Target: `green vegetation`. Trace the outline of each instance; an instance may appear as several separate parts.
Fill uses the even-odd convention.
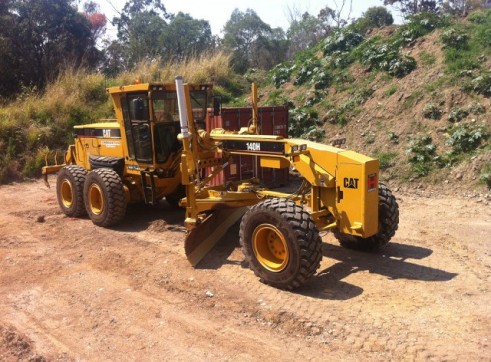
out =
[[[485,184],[487,185],[488,189],[491,189],[491,164],[485,164],[480,173],[479,180]]]
[[[440,165],[440,157],[436,154],[437,146],[433,142],[431,136],[427,135],[415,139],[410,142],[407,152],[409,155],[409,159],[413,173],[418,177],[427,176],[436,165]]]
[[[423,110],[423,116],[428,119],[438,120],[441,119],[443,112],[438,106],[433,103],[430,103],[426,104]]]
[[[451,109],[448,115],[448,119],[449,121],[454,123],[459,122],[468,116],[469,112],[466,110],[462,108],[455,107]]]
[[[384,96],[387,97],[389,97],[396,93],[398,89],[398,86],[396,84],[392,84],[384,93]]]
[[[430,176],[438,168],[468,161],[471,157],[489,152],[489,99],[491,95],[491,10],[481,10],[463,18],[446,15],[461,12],[455,3],[443,2],[438,15],[430,8],[411,10],[409,5],[423,2],[391,1],[407,7],[406,22],[401,26],[392,26],[392,18],[386,8],[370,8],[361,18],[348,25],[333,9],[325,8],[317,16],[306,14],[294,18],[287,32],[272,28],[263,22],[253,10],[235,11],[227,23],[224,39],[209,37],[208,24],[181,13],[169,17],[161,0],[129,0],[116,22],[121,34],[117,41],[104,45],[103,58],[91,65],[74,65],[68,70],[56,63],[58,70],[47,77],[48,83],[23,81],[0,102],[0,183],[38,175],[46,154],[55,150],[63,151],[71,140],[73,125],[115,117],[104,87],[131,83],[136,79],[143,81],[172,81],[177,73],[192,82],[213,82],[215,93],[226,106],[249,106],[250,81],[258,82],[261,105],[290,105],[289,135],[321,142],[338,134],[346,135],[350,148],[379,158],[382,169],[391,168],[390,177],[400,180],[408,176],[405,162],[394,162],[406,158],[400,154],[406,149],[412,174],[418,177]],[[3,87],[8,85],[12,56],[14,49],[8,46],[13,33],[0,34],[0,73]],[[90,22],[99,16],[97,7],[86,7],[84,15]],[[488,180],[489,169],[483,169],[476,176]],[[179,39],[172,35],[182,28],[186,30]],[[21,0],[11,0],[7,6],[20,4]],[[75,4],[70,0],[55,0],[60,3]],[[8,17],[0,17],[0,32],[3,23]],[[36,17],[44,10],[36,6]],[[450,122],[428,122],[424,118]],[[101,34],[92,33],[93,41]],[[68,20],[60,17],[61,26]],[[36,2],[28,0],[24,5]]]
[[[25,88],[16,100],[0,108],[0,184],[25,177],[39,176],[46,155],[50,151],[58,150],[62,154],[68,145],[73,142],[73,125],[95,122],[105,118],[115,118],[112,105],[105,90],[105,86],[131,84],[135,78],[145,81],[158,80],[172,82],[176,74],[181,74],[190,82],[205,82],[215,78],[217,92],[223,96],[234,97],[242,94],[250,86],[234,74],[229,65],[229,57],[219,53],[214,56],[190,61],[186,63],[169,63],[163,66],[156,63],[142,63],[131,72],[124,72],[114,78],[104,79],[103,74],[89,73],[82,71],[68,71],[62,74],[41,93],[31,88]],[[53,156],[51,151],[51,161]]]
[[[392,151],[386,152],[381,152],[377,150],[378,151],[374,152],[374,157],[379,159],[380,167],[383,170],[385,170],[393,166],[394,166],[394,160],[397,156],[397,153]]]
[[[488,135],[484,127],[485,126],[480,125],[475,127],[467,125],[461,125],[454,127],[449,130],[449,137],[446,143],[449,146],[451,146],[451,154],[458,154],[471,152],[478,148],[483,142],[489,138],[489,133]]]

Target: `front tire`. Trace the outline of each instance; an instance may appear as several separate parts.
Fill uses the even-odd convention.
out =
[[[87,171],[82,167],[73,165],[69,165],[62,168],[58,173],[57,178],[56,189],[57,199],[60,207],[64,214],[70,217],[81,217],[86,215],[85,205],[84,204],[83,189]]]
[[[363,238],[342,233],[337,229],[333,229],[333,234],[343,247],[356,250],[367,251],[375,251],[386,245],[391,239],[394,236],[399,224],[399,208],[395,197],[390,190],[385,184],[379,184],[379,203],[378,207],[379,219],[379,229],[378,233],[368,238]]]
[[[126,202],[122,180],[115,170],[105,168],[101,168],[91,171],[87,177],[84,186],[84,198],[87,212],[92,221],[96,225],[106,227],[113,226],[121,222],[125,215],[126,211]]]
[[[301,207],[290,200],[274,198],[259,203],[250,208],[243,217],[240,227],[240,242],[246,259],[250,267],[263,283],[282,289],[294,289],[305,283],[316,271],[319,266],[322,255],[321,248],[322,242],[311,216]]]

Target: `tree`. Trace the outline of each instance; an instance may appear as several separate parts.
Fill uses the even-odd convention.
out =
[[[424,12],[436,13],[438,10],[442,0],[383,0],[384,5],[389,5],[394,7],[398,11],[400,11],[403,16],[406,17],[419,13]]]
[[[100,12],[100,8],[98,4],[92,1],[87,1],[89,2],[84,3],[83,7],[84,11],[84,15],[90,23],[92,34],[94,41],[95,41],[103,35],[107,23],[107,19],[105,15]]]
[[[164,6],[161,2],[161,0],[130,0],[125,3],[125,5],[119,17],[113,17],[113,24],[117,25],[118,33],[118,37],[121,41],[125,42],[129,40],[131,30],[130,27],[135,17],[141,17],[142,13],[151,17],[158,17],[164,20],[168,15]]]
[[[487,0],[447,0],[443,2],[442,7],[443,12],[449,14],[462,16],[466,16],[472,11],[476,9],[490,7],[491,5],[491,1]]]
[[[230,18],[225,25],[224,32],[223,44],[225,48],[232,52],[232,64],[235,69],[240,72],[245,72],[252,64],[257,63],[257,59],[252,59],[257,52],[253,52],[253,48],[259,46],[259,42],[265,42],[266,38],[271,37],[273,31],[270,26],[262,21],[255,11],[248,9],[245,12],[235,9],[232,13]]]
[[[333,27],[338,28],[345,27],[350,19],[352,10],[352,0],[349,0],[349,6],[348,13],[344,14],[345,9],[348,1],[346,0],[342,0],[339,5],[335,0],[333,0],[334,8],[327,6],[319,11],[318,18],[324,26],[328,33]]]
[[[181,61],[192,56],[198,55],[215,47],[212,35],[209,21],[193,19],[190,15],[180,12],[175,16],[171,16],[171,20],[165,29],[160,39],[160,43],[164,46],[163,57],[179,61]]]
[[[0,44],[1,84],[0,91],[2,95],[9,96],[18,91],[22,85],[41,88],[49,81],[55,78],[65,67],[94,67],[99,59],[99,53],[95,47],[90,24],[84,15],[78,12],[72,0],[10,0],[2,3],[0,7]],[[6,74],[5,70],[12,75]],[[10,83],[6,84],[7,79]]]
[[[113,22],[118,25],[118,40],[106,44],[105,52],[108,58],[104,67],[106,75],[119,71],[132,68],[139,62],[144,60],[179,61],[192,56],[198,55],[214,46],[215,39],[212,37],[210,25],[207,21],[194,19],[189,15],[181,12],[176,15],[167,13],[160,0],[130,0],[125,5],[119,17],[114,18]]]
[[[327,35],[326,29],[318,18],[306,12],[305,12],[300,19],[292,19],[287,33],[287,37],[289,41],[288,57],[292,57],[296,53],[304,49],[311,47],[322,39]]]
[[[288,49],[288,42],[286,39],[286,34],[282,28],[274,28],[271,33],[260,37],[254,43],[251,50],[252,54],[250,66],[254,68],[270,69],[285,60]]]
[[[392,15],[385,7],[379,6],[377,7],[372,7],[368,8],[366,12],[364,12],[361,18],[356,21],[357,27],[359,29],[363,32],[367,31],[368,29],[377,28],[393,24],[394,20]]]

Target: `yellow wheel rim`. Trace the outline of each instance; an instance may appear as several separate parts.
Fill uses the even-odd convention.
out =
[[[72,186],[69,180],[65,179],[63,179],[61,185],[61,196],[63,205],[67,208],[71,208],[73,201],[73,193]]]
[[[283,234],[274,226],[270,224],[262,224],[257,226],[252,235],[252,245],[254,254],[261,265],[268,270],[274,272],[282,272],[286,267],[289,260],[289,252],[287,243]]]
[[[90,185],[90,186],[88,194],[89,194],[89,200],[91,212],[96,215],[100,215],[103,211],[104,207],[104,202],[103,193],[100,187],[96,184],[95,184]]]

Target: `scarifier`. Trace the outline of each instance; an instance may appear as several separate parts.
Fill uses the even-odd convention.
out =
[[[360,249],[376,249],[388,243],[398,228],[399,212],[396,200],[389,189],[379,181],[379,161],[359,153],[301,139],[291,139],[273,135],[260,135],[257,113],[257,90],[253,84],[253,118],[250,126],[233,133],[219,128],[207,132],[203,129],[211,84],[185,84],[180,76],[174,84],[150,83],[108,88],[116,110],[116,121],[75,126],[75,142],[66,151],[64,164],[43,167],[44,176],[58,172],[56,189],[59,205],[65,214],[72,217],[83,216],[86,212],[96,225],[111,227],[124,219],[127,203],[141,201],[153,205],[164,197],[172,205],[185,207],[185,224],[188,231],[185,242],[185,252],[191,264],[196,266],[233,224],[240,220],[239,238],[247,263],[262,282],[283,289],[294,289],[305,283],[318,269],[322,257],[320,232],[330,230],[344,247]],[[231,155],[256,155],[261,167],[295,169],[304,179],[297,192],[288,193],[265,189],[257,179],[243,180],[210,186],[210,180],[227,167]]]

